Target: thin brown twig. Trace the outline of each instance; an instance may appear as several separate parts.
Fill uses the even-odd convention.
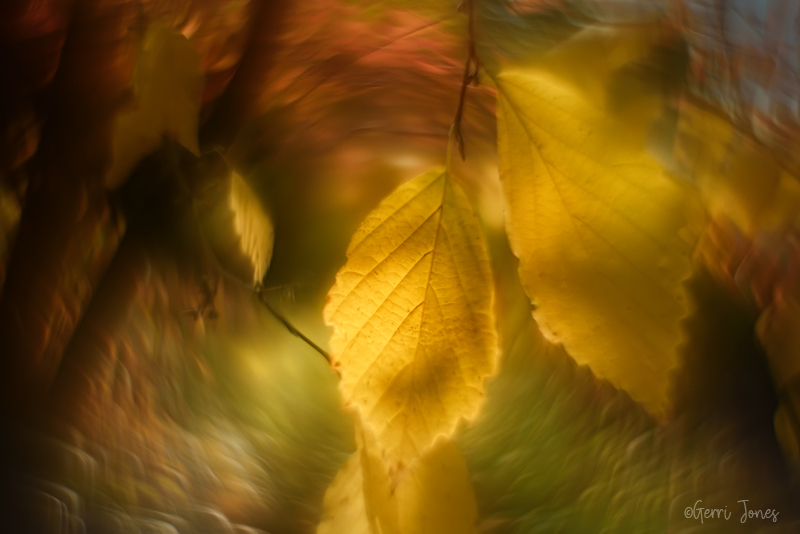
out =
[[[467,87],[473,82],[476,86],[478,82],[478,75],[480,68],[480,63],[475,48],[473,5],[473,0],[463,0],[462,4],[459,6],[459,10],[465,12],[468,18],[468,55],[464,70],[457,109],[454,118],[452,126],[453,135],[458,147],[459,153],[462,161],[466,159],[465,150],[462,128],[462,121]]]
[[[329,364],[331,363],[331,357],[327,352],[316,344],[296,328],[279,312],[274,308],[267,298],[262,285],[258,284],[254,287],[254,291],[258,299],[277,320],[282,323],[289,332],[299,338],[324,357]]]
[[[453,15],[448,16],[435,21],[429,22],[419,27],[414,28],[402,34],[387,41],[363,54],[352,57],[345,63],[339,67],[339,75],[345,69],[371,55],[386,49],[402,40],[424,31],[449,20]],[[291,101],[289,105],[294,106],[298,104],[315,91],[321,87],[330,80],[331,76],[328,76],[319,81],[307,91],[296,99]],[[295,80],[290,83],[279,95],[287,94],[291,90],[299,83],[303,80],[303,75],[307,75],[308,69]],[[330,58],[322,63],[330,62]]]

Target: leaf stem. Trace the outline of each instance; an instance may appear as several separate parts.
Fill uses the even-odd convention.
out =
[[[278,311],[274,308],[267,298],[262,286],[259,282],[254,288],[254,291],[258,299],[277,320],[292,334],[302,340],[317,352],[322,355],[329,364],[331,363],[331,357],[327,352],[316,344],[296,328]]]
[[[454,118],[451,130],[459,151],[462,161],[465,160],[465,150],[462,129],[462,121],[467,87],[472,83],[478,84],[478,75],[480,68],[480,62],[477,56],[475,48],[474,16],[473,13],[473,0],[464,0],[458,9],[466,13],[468,20],[468,55],[464,70],[457,109]]]

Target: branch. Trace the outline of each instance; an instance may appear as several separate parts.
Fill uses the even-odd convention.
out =
[[[451,128],[462,160],[465,160],[465,150],[462,129],[462,120],[467,87],[472,83],[478,84],[478,75],[480,68],[480,63],[475,50],[474,24],[473,7],[473,0],[464,0],[458,9],[467,14],[468,20],[468,57],[465,66],[457,109],[454,118],[453,123]]]
[[[277,320],[284,325],[289,332],[299,338],[324,357],[330,365],[331,361],[330,355],[323,349],[316,344],[297,329],[279,312],[271,305],[264,292],[263,287],[260,283],[255,286],[254,291],[258,299]]]

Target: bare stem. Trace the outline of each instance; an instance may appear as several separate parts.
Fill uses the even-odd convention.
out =
[[[457,109],[454,118],[452,126],[453,135],[457,144],[461,159],[465,161],[465,149],[462,131],[462,121],[467,87],[474,82],[477,86],[480,63],[475,50],[473,4],[473,0],[464,0],[458,10],[465,12],[468,18],[468,55],[464,70]]]
[[[283,324],[290,333],[299,338],[324,357],[330,365],[331,361],[330,355],[323,349],[316,344],[296,328],[278,311],[274,308],[267,298],[265,293],[261,284],[257,284],[254,289],[255,294],[259,300],[278,321]]]

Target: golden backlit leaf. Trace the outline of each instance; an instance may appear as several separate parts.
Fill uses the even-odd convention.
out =
[[[400,534],[397,504],[387,466],[371,432],[366,431],[361,424],[356,421],[356,442],[359,448],[351,456],[330,485],[325,495],[323,507],[323,516],[317,530],[317,534],[342,534],[346,533],[361,534]]]
[[[316,534],[474,534],[477,517],[477,505],[465,460],[456,445],[448,439],[440,439],[425,453],[397,476],[398,481],[395,485],[373,434],[357,425],[357,437],[358,449],[339,472],[325,495],[323,517]]]
[[[405,534],[467,534],[476,532],[475,524],[478,516],[476,500],[465,460],[457,446],[452,441],[443,439],[436,442],[432,448],[406,472],[395,490],[400,520],[400,533]]]
[[[261,281],[267,270],[271,261],[274,238],[274,230],[269,216],[255,193],[241,176],[234,172],[231,177],[231,184],[229,198],[229,205],[234,214],[234,225],[240,241],[240,248],[250,260],[253,268],[253,282],[257,283]]]
[[[185,37],[162,24],[153,24],[147,30],[143,38],[134,76],[134,102],[132,107],[119,113],[116,119],[112,141],[112,159],[105,182],[108,187],[116,187],[123,183],[140,159],[159,148],[166,137],[175,139],[194,154],[199,155],[197,134],[201,93],[203,85],[203,75],[197,53]]]
[[[353,534],[369,534],[373,531],[368,520],[364,495],[364,480],[360,453],[356,452],[350,457],[345,465],[336,476],[325,494],[323,505],[323,517],[317,529],[317,534],[337,534],[347,532]]]
[[[669,373],[677,364],[676,349],[681,340],[680,321],[688,312],[682,283],[691,273],[690,255],[694,234],[686,228],[697,224],[697,205],[687,187],[669,179],[643,149],[644,140],[588,103],[580,94],[548,74],[531,70],[508,70],[498,75],[498,149],[502,184],[507,208],[507,230],[514,253],[520,258],[520,274],[525,289],[536,308],[533,314],[549,341],[561,343],[577,362],[589,365],[595,374],[624,389],[653,413],[662,414],[666,411]]]
[[[346,402],[359,406],[364,421],[373,428],[390,461],[407,463],[430,446],[438,435],[452,434],[460,418],[474,415],[483,396],[483,381],[495,368],[497,347],[492,310],[492,281],[488,258],[479,224],[464,193],[442,171],[429,172],[399,187],[369,215],[350,241],[347,262],[339,272],[325,308],[325,320],[336,328],[331,341],[332,360],[341,373],[341,388]]]

